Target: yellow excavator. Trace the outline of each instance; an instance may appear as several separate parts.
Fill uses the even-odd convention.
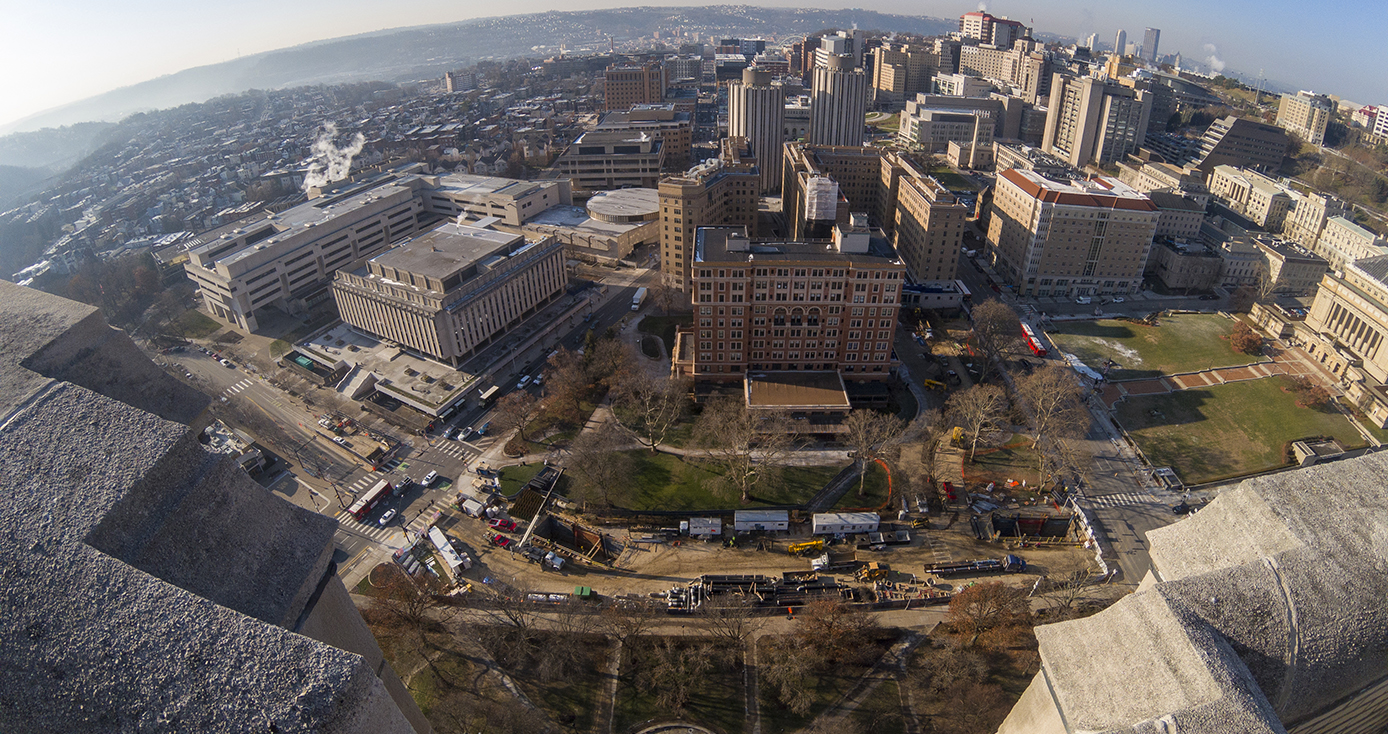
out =
[[[923,379],[923,386],[932,390],[943,390],[947,387],[945,384],[939,381],[930,379]]]

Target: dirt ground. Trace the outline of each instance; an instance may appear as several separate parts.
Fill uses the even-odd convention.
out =
[[[601,596],[644,595],[665,591],[707,573],[780,575],[784,571],[810,571],[810,557],[787,554],[787,543],[805,538],[771,538],[771,550],[758,550],[744,539],[737,548],[726,548],[722,543],[684,540],[680,544],[630,543],[613,570],[593,566],[586,568],[571,562],[561,572],[547,571],[512,552],[489,544],[485,522],[465,517],[440,524],[447,533],[463,540],[476,564],[464,575],[475,583],[491,576],[521,589],[549,593],[571,593],[576,586],[588,586]],[[966,517],[936,516],[931,517],[931,527],[914,530],[912,545],[892,547],[882,551],[860,551],[860,556],[891,565],[895,581],[925,580],[924,566],[931,563],[999,557],[1009,552],[1022,556],[1028,563],[1027,572],[1002,576],[954,577],[941,584],[965,584],[980,580],[1001,580],[1029,587],[1042,575],[1061,575],[1093,564],[1093,552],[1074,546],[1009,550],[1000,545],[974,540]],[[855,583],[850,573],[837,576],[840,583]],[[849,546],[832,546],[836,550],[848,550]]]

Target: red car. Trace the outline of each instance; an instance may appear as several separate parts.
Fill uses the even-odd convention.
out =
[[[490,537],[490,542],[495,545],[502,548],[506,548],[512,543],[511,539],[498,534]]]
[[[498,518],[490,520],[488,523],[491,528],[498,531],[507,532],[514,532],[517,528],[517,523],[511,520]]]

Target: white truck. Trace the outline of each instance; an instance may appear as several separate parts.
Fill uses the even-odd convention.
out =
[[[639,287],[633,296],[631,310],[635,311],[639,309],[647,294],[648,290],[646,287]]]

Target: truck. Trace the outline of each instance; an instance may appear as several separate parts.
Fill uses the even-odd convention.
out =
[[[856,551],[826,553],[811,560],[811,567],[813,571],[832,572],[852,571],[856,569],[860,564]]]
[[[634,311],[638,310],[643,302],[648,292],[647,287],[639,287],[633,296],[631,310]]]
[[[1018,556],[1009,554],[1000,559],[983,559],[953,563],[929,564],[925,565],[925,572],[940,577],[1008,572],[1015,573],[1024,571],[1027,565],[1024,559]]]
[[[819,551],[823,550],[825,543],[823,539],[816,539],[814,540],[793,543],[788,546],[788,552],[793,555]]]

